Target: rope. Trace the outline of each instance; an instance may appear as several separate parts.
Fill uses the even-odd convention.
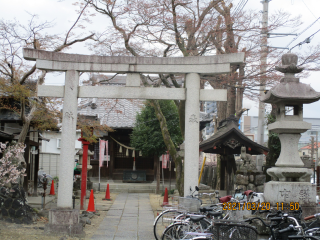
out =
[[[128,149],[136,151],[135,150],[135,148],[127,146],[119,142],[112,137],[110,135],[111,138],[121,146]]]

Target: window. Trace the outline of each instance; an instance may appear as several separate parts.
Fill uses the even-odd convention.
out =
[[[57,148],[59,148],[60,150],[61,146],[61,138],[57,138]]]
[[[95,142],[97,143],[94,143],[94,152],[93,159],[95,160],[99,160],[99,148],[100,150],[99,146],[99,142]]]

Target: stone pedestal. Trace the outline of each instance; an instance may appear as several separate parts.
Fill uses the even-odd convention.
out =
[[[46,234],[55,235],[64,235],[66,234],[70,236],[82,237],[86,236],[83,230],[83,226],[79,221],[79,210],[73,209],[61,209],[57,208],[59,209],[51,209],[49,212],[49,224],[46,225],[44,230]]]
[[[281,203],[284,203],[284,210],[290,208],[289,204],[293,202],[294,203],[298,202],[300,207],[316,207],[316,186],[306,182],[281,182],[271,181],[265,184],[264,194],[265,202],[270,202],[271,206],[275,207]]]

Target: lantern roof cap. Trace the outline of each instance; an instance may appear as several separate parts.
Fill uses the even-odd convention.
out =
[[[296,54],[291,53],[287,53],[282,56],[282,66],[275,67],[276,70],[281,72],[285,74],[284,78],[280,79],[280,83],[271,88],[260,100],[266,103],[278,103],[282,102],[286,103],[295,104],[311,103],[320,100],[320,93],[315,91],[309,84],[300,83],[299,79],[294,76],[297,72],[298,73],[302,72],[303,68],[297,66],[298,58]]]

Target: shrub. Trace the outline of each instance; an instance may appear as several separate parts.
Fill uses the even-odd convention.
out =
[[[1,152],[2,156],[0,159],[0,186],[5,186],[10,185],[13,183],[18,183],[19,178],[24,175],[25,170],[26,169],[21,166],[18,165],[18,160],[21,156],[24,151],[25,146],[21,143],[17,143],[9,144],[8,142],[4,143],[0,142],[0,154]]]

